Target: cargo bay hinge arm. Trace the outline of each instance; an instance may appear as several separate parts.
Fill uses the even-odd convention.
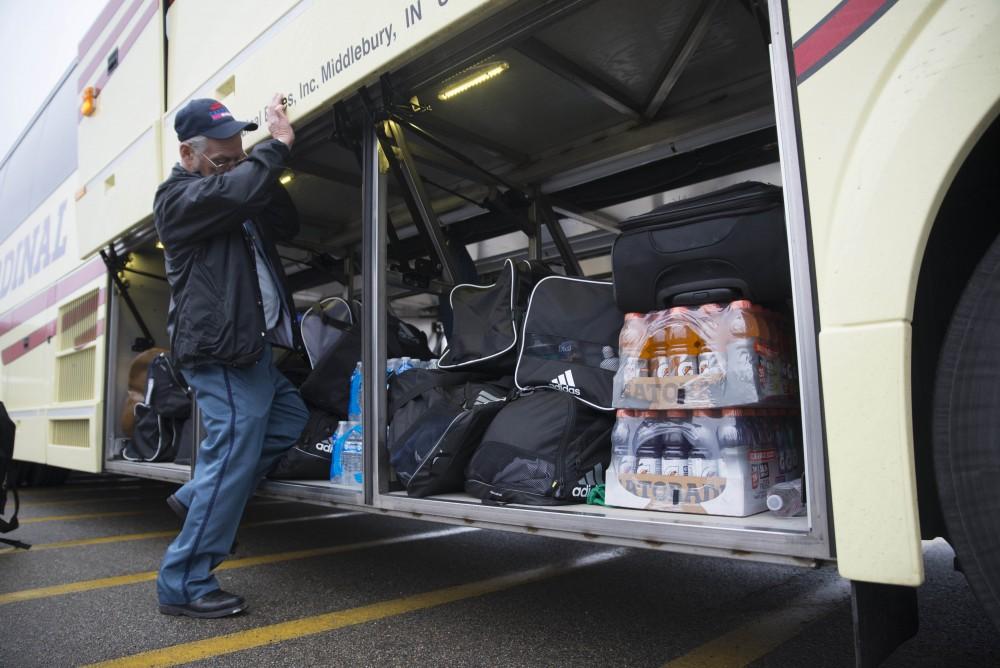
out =
[[[142,338],[138,336],[133,343],[132,350],[136,352],[140,352],[150,349],[155,345],[155,341],[150,331],[128,291],[128,286],[121,278],[119,274],[125,270],[128,260],[127,256],[123,258],[118,255],[113,246],[109,245],[107,251],[101,250],[100,255],[108,269],[111,279],[117,288],[119,293],[143,334]]]

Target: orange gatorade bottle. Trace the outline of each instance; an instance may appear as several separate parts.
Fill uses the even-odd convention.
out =
[[[687,309],[680,307],[676,307],[669,310],[670,317],[666,332],[666,350],[669,360],[670,375],[681,376],[692,376],[698,374],[698,358],[700,342],[698,335],[688,320]]]
[[[721,330],[719,325],[723,308],[718,304],[709,303],[699,307],[697,316],[702,334],[701,339],[701,345],[698,355],[698,373],[702,374],[724,370],[723,355],[725,348],[724,334]]]
[[[663,377],[669,375],[669,360],[667,350],[667,331],[670,325],[671,318],[668,311],[659,311],[651,314],[647,331],[648,337],[643,349],[643,357],[648,360],[648,377]]]
[[[755,318],[759,332],[759,343],[757,347],[758,375],[761,387],[769,394],[776,394],[780,393],[776,385],[777,373],[776,355],[777,347],[777,328],[771,312],[759,305],[753,304],[750,309]]]

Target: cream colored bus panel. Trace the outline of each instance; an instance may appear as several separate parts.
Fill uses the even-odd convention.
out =
[[[163,84],[163,32],[159,0],[126,0],[98,37],[82,56],[78,82],[81,92],[87,87],[99,88],[95,102],[96,108],[92,116],[81,116],[78,128],[78,166],[81,182],[87,183],[136,140],[154,123],[158,121],[164,108]]]
[[[167,37],[170,47],[167,52],[167,109],[173,109],[222,68],[228,61],[256,39],[287,11],[297,4],[299,0],[243,0],[235,12],[232,4],[224,2],[175,2],[167,9],[166,20]],[[226,99],[231,90],[224,86],[211,97]]]
[[[102,405],[104,372],[105,290],[100,279],[81,293],[59,305],[55,322],[54,335],[50,340],[54,362],[54,372],[52,376],[52,403],[48,413],[49,417],[46,460],[48,464],[72,469],[96,472],[101,468]]]
[[[86,258],[151,216],[155,190],[161,181],[160,134],[160,124],[156,123],[147,129],[138,140],[113,162],[87,183],[85,193],[78,202],[77,216],[80,258]]]
[[[917,584],[923,573],[917,556],[920,538],[914,477],[909,378],[909,330],[917,279],[926,241],[942,199],[969,150],[1000,109],[1000,5],[994,1],[943,3],[914,0],[895,3],[863,34],[798,87],[802,135],[821,325],[820,347],[838,564],[841,574],[852,579]],[[891,506],[884,509],[860,490],[892,490]],[[809,28],[793,18],[798,30]],[[845,95],[843,91],[861,91],[865,94]],[[864,419],[873,410],[879,419]]]
[[[297,123],[329,105],[330,101],[344,96],[389,70],[403,59],[410,60],[509,3],[505,0],[422,0],[410,3],[370,3],[362,12],[352,3],[305,0],[234,59],[231,64],[200,87],[191,97],[217,97],[219,88],[230,79],[235,91],[226,98],[226,104],[237,118],[258,121],[259,129],[247,136],[246,146],[268,137],[263,108],[277,90],[288,96],[290,118]],[[167,168],[176,162],[178,155],[176,137],[172,131],[175,108],[171,110],[164,122],[164,161]],[[419,16],[410,8],[419,8]]]

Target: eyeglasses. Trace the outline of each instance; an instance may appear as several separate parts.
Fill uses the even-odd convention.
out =
[[[211,164],[215,172],[226,172],[237,166],[247,159],[248,157],[245,151],[242,151],[240,157],[236,159],[227,159],[217,162],[208,157],[205,153],[198,151],[201,156]]]

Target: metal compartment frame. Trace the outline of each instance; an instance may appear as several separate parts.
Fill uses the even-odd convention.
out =
[[[365,504],[389,514],[585,540],[685,552],[804,564],[833,559],[832,523],[829,515],[817,348],[817,319],[811,269],[812,262],[806,217],[799,136],[796,118],[784,7],[779,0],[770,0],[771,69],[792,277],[794,320],[799,364],[809,512],[802,522],[771,523],[759,517],[731,518],[585,507],[581,509],[499,507],[467,502],[461,494],[419,499],[388,491],[388,463],[385,454],[385,426],[386,394],[384,384],[366,383],[364,424],[366,456]],[[366,369],[385,368],[386,251],[386,177],[378,171],[378,145],[372,127],[367,127],[364,135],[363,248],[364,265],[363,319],[369,333],[362,360]]]

